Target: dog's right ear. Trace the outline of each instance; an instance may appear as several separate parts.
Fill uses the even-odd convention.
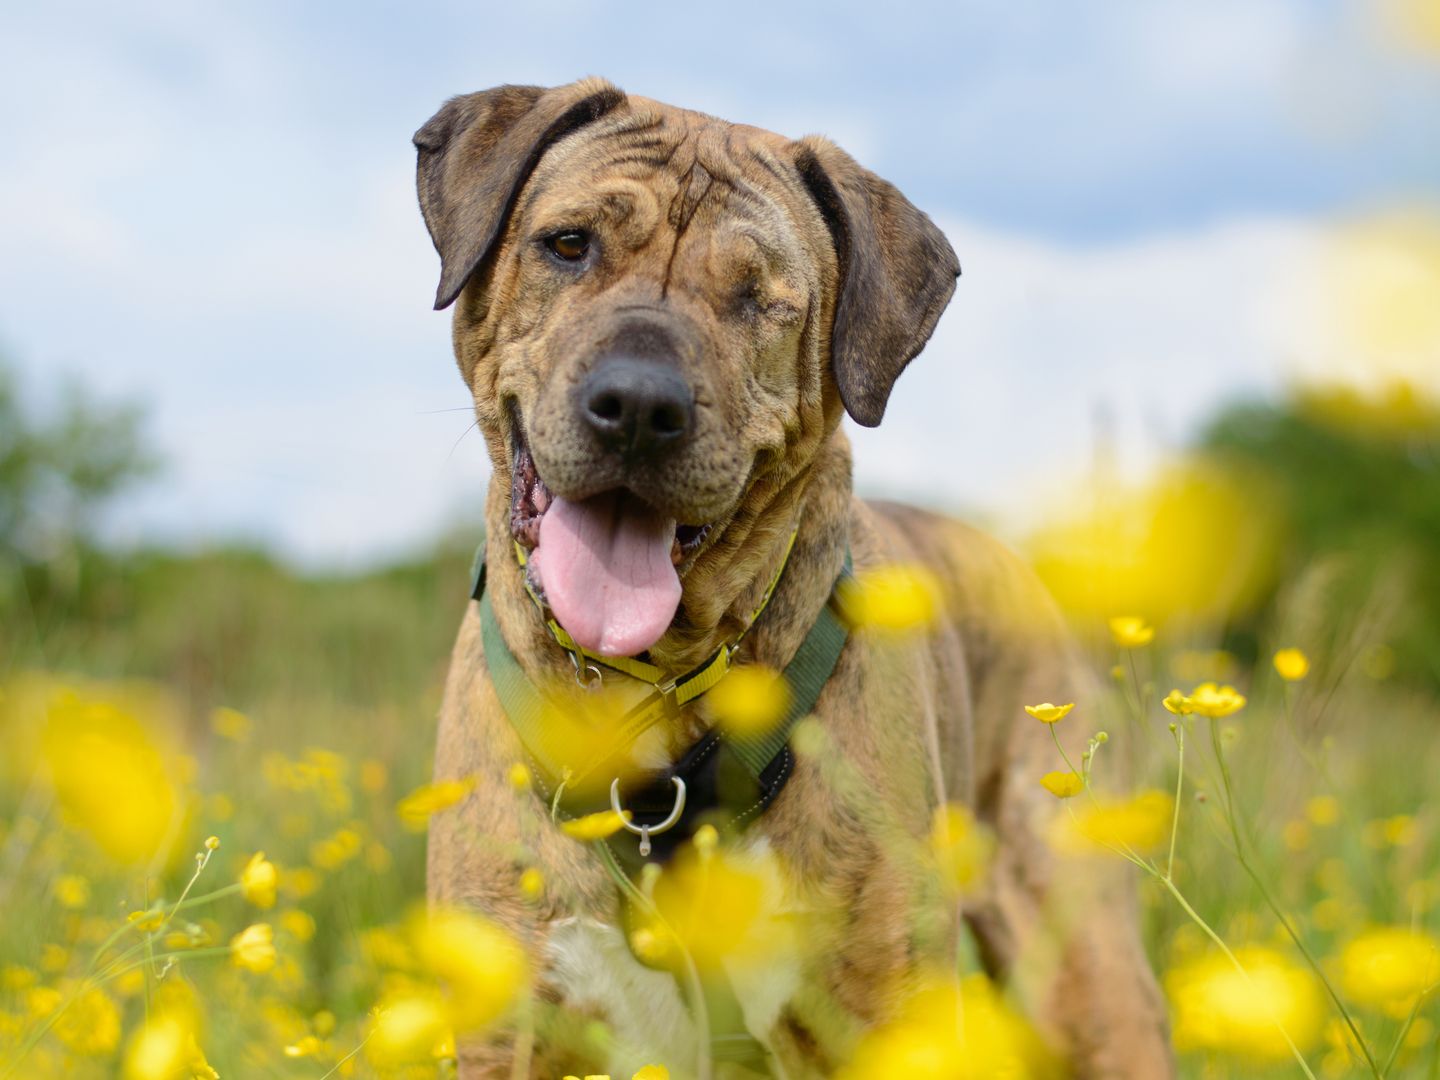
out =
[[[605,115],[626,101],[624,93],[606,81],[592,78],[554,89],[508,85],[450,99],[412,138],[418,152],[417,187],[421,211],[442,263],[434,309],[439,310],[451,304],[494,247],[516,198],[546,149],[567,134]]]

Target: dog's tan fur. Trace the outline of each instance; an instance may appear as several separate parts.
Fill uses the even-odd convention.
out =
[[[797,141],[631,96],[591,79],[554,90],[508,87],[453,100],[418,133],[420,202],[443,262],[438,307],[458,296],[453,342],[495,470],[487,504],[489,583],[498,625],[532,679],[569,678],[569,662],[537,618],[510,548],[512,425],[522,424],[539,471],[555,494],[574,500],[628,482],[676,521],[717,524],[711,538],[683,565],[681,610],[650,656],[673,671],[688,670],[738,630],[776,568],[795,521],[799,539],[772,602],[746,643],[741,659],[784,668],[826,599],[849,544],[858,570],[892,561],[924,562],[943,583],[945,619],[922,643],[900,648],[854,634],[816,707],[825,754],[801,756],[788,787],[749,831],[779,857],[798,903],[816,912],[811,947],[791,993],[755,1032],[791,1077],[828,1075],[856,1031],[885,1018],[921,967],[945,964],[961,928],[953,916],[935,956],[918,953],[908,931],[924,891],[914,872],[915,852],[940,802],[964,802],[998,837],[996,865],[963,913],[988,969],[1008,982],[1079,1076],[1170,1076],[1165,1017],[1135,932],[1134,904],[1126,888],[1091,871],[1060,881],[1040,832],[1055,806],[1035,781],[1056,764],[1046,731],[1021,711],[1022,703],[1083,697],[1076,663],[1050,602],[1019,561],[979,533],[924,512],[854,500],[842,413],[876,424],[895,377],[928,337],[953,288],[955,257],[937,229],[894,190],[822,138]],[[478,777],[474,795],[433,824],[430,848],[431,901],[473,905],[528,943],[546,1001],[577,1004],[577,1018],[611,1019],[611,1007],[552,975],[557,927],[617,925],[617,891],[592,851],[561,833],[536,795],[512,790],[504,777],[524,753],[492,690],[473,604],[456,643],[440,722],[436,777]],[[696,429],[683,450],[637,476],[598,462],[573,414],[572,390],[628,311],[667,321],[682,344],[675,362],[696,390]],[[584,274],[548,263],[535,238],[571,225],[589,228],[602,248]],[[634,1064],[580,1059],[566,1039],[537,1045],[530,1075],[548,1077]],[[511,1038],[504,1032],[462,1050],[463,1076],[510,1076]],[[704,710],[692,707],[635,751],[673,759],[705,729]],[[533,863],[548,883],[539,905],[523,900],[517,875]],[[864,782],[842,787],[831,781],[835,761]],[[688,1062],[669,1061],[674,1076],[688,1075]]]

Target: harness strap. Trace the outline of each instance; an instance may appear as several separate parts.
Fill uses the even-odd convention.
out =
[[[647,825],[667,816],[673,778],[681,777],[691,793],[678,827],[655,836],[656,858],[663,862],[715,810],[725,810],[729,818],[718,823],[728,833],[740,832],[772,803],[788,781],[795,763],[788,742],[795,724],[812,712],[848,640],[848,628],[833,605],[839,586],[851,574],[852,560],[847,548],[842,574],[783,675],[791,691],[788,711],[767,731],[746,737],[712,730],[668,768],[630,785],[625,804],[634,820]],[[571,818],[603,808],[593,797],[571,790],[565,781],[575,777],[545,754],[541,735],[546,703],[503,639],[485,584],[484,543],[480,544],[470,592],[479,605],[483,647],[493,686],[506,714],[537,770],[537,783],[562,817]],[[646,727],[712,688],[729,670],[738,637],[713,658],[665,691],[662,687],[622,718],[619,746],[584,771],[590,775],[624,751]],[[705,982],[706,1008],[712,1024],[711,1057],[742,1066],[759,1075],[770,1075],[768,1050],[749,1032],[732,986],[723,976]],[[601,840],[607,854],[633,879],[646,860],[625,836]],[[741,637],[764,611],[780,579],[777,572]],[[563,646],[570,635],[548,618],[552,633]],[[780,567],[783,572],[796,539],[793,532]],[[695,683],[694,692],[680,698],[679,687]],[[622,671],[613,658],[602,658],[606,666]]]

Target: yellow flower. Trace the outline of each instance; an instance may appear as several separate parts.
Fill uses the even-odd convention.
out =
[[[263,909],[271,908],[275,905],[278,880],[278,871],[274,864],[266,860],[263,851],[253,855],[242,872],[240,880],[243,895],[247,901]]]
[[[155,1021],[137,1031],[128,1044],[124,1059],[123,1074],[126,1080],[180,1080],[185,1063],[184,1054],[185,1032],[175,1019],[166,1018]]]
[[[994,851],[994,837],[985,827],[976,822],[968,808],[958,804],[948,804],[936,808],[933,818],[929,847],[937,862],[942,881],[950,888],[959,892],[965,892],[983,879]]]
[[[43,740],[57,799],[66,819],[88,833],[109,858],[125,866],[149,861],[169,834],[178,809],[179,796],[159,751],[137,718],[109,704],[81,700],[72,695],[57,700],[50,710]]]
[[[1119,800],[1105,799],[1080,807],[1073,817],[1062,816],[1056,820],[1053,837],[1054,845],[1063,852],[1075,854],[1122,849],[1140,852],[1156,847],[1170,835],[1174,800],[1164,792],[1151,790],[1142,792],[1132,798]]]
[[[319,1038],[313,1035],[307,1035],[300,1038],[296,1043],[284,1046],[283,1051],[286,1057],[297,1058],[313,1057],[318,1054],[324,1045]]]
[[[1206,955],[1170,970],[1163,981],[1174,1012],[1174,1043],[1181,1051],[1223,1051],[1254,1059],[1280,1060],[1291,1055],[1277,1022],[1302,1051],[1314,1043],[1321,1029],[1324,1005],[1319,988],[1309,972],[1273,949],[1250,945],[1233,951],[1247,974],[1242,974],[1222,955]]]
[[[530,770],[524,763],[516,762],[509,767],[507,778],[510,785],[516,792],[524,792],[529,791],[532,785],[532,778]]]
[[[1347,996],[1364,1005],[1383,1009],[1398,1016],[1408,1012],[1418,994],[1440,979],[1440,940],[1428,933],[1401,927],[1380,927],[1360,933],[1343,948],[1339,956],[1340,982]]]
[[[507,1012],[528,980],[526,956],[520,946],[496,925],[473,913],[458,909],[436,909],[412,928],[411,938],[420,964],[448,988],[446,1022],[459,1032],[470,1032],[486,1027]]]
[[[1323,827],[1333,825],[1339,820],[1339,802],[1334,796],[1317,796],[1307,801],[1306,808],[1306,815],[1312,824]]]
[[[278,917],[280,928],[296,941],[303,944],[313,939],[316,931],[315,919],[305,911],[298,909],[290,909],[280,913]]]
[[[1298,648],[1285,648],[1276,652],[1273,658],[1273,662],[1275,669],[1282,679],[1292,682],[1304,679],[1310,670],[1310,662],[1304,653]]]
[[[1044,788],[1059,799],[1069,799],[1083,790],[1084,784],[1082,778],[1071,770],[1049,772],[1041,778],[1040,783]]]
[[[1161,623],[1176,618],[1223,622],[1230,614],[1247,612],[1266,591],[1272,577],[1279,522],[1278,506],[1256,495],[1256,483],[1216,461],[1190,458],[1158,470],[1143,490],[1108,484],[1077,489],[1065,505],[1047,509],[1047,522],[1025,543],[1035,570],[1063,610],[1083,621],[1102,621],[1117,612],[1144,612]]]
[[[429,818],[435,814],[454,806],[466,798],[474,788],[476,782],[472,776],[461,780],[446,780],[420,786],[399,801],[396,808],[399,818],[407,829],[417,832],[424,831],[428,826]]]
[[[791,699],[790,688],[783,675],[762,665],[746,665],[731,670],[706,696],[707,707],[721,726],[728,731],[741,736],[764,734],[783,719]]]
[[[159,928],[165,920],[165,914],[161,911],[153,909],[146,911],[133,911],[127,917],[127,921],[133,925],[136,930],[143,933],[149,933]]]
[[[1194,712],[1194,703],[1177,688],[1172,690],[1161,702],[1166,710],[1176,715],[1188,715]]]
[[[670,1075],[667,1068],[662,1065],[651,1064],[643,1067],[633,1075],[632,1080],[670,1080]]]
[[[719,845],[719,832],[713,824],[707,823],[697,828],[692,838],[691,842],[696,850],[703,858],[713,853]]]
[[[1047,702],[1037,705],[1028,705],[1024,706],[1025,711],[1033,717],[1047,724],[1053,724],[1064,718],[1075,707],[1073,702],[1063,705],[1055,705]]]
[[[956,986],[953,982],[937,980],[924,986],[903,1003],[896,1017],[864,1033],[850,1061],[835,1074],[838,1080],[870,1080],[881,1077],[944,1077],[950,1080],[993,1080],[998,1077],[1025,1078],[1061,1075],[1038,1035],[1006,1003],[1003,996],[982,975],[967,975]]]
[[[1237,712],[1245,706],[1247,699],[1231,686],[1218,686],[1213,682],[1205,682],[1195,688],[1189,696],[1192,711],[1208,718],[1217,719],[1227,717]]]
[[[100,989],[93,988],[83,992],[57,1020],[53,1029],[56,1037],[74,1053],[87,1056],[107,1055],[115,1049],[120,1040],[120,1014],[112,999]]]
[[[231,939],[232,960],[237,966],[254,973],[261,974],[270,970],[276,962],[276,952],[273,942],[273,929],[269,924],[262,923],[251,925]]]
[[[366,1044],[366,1055],[372,1063],[383,1068],[427,1062],[432,1059],[437,1046],[452,1038],[448,1027],[446,1010],[440,996],[432,991],[405,991],[390,996],[377,1007]]]
[[[0,989],[13,992],[29,989],[37,984],[39,977],[35,970],[16,964],[7,964],[0,972]]]
[[[55,898],[62,907],[72,910],[83,909],[89,901],[90,895],[89,882],[84,877],[77,875],[63,875],[55,881]]]
[[[921,630],[935,622],[942,610],[942,593],[938,582],[930,571],[917,564],[890,563],[860,572],[842,582],[837,594],[837,601],[844,617],[853,627],[891,633],[898,633]]]
[[[612,809],[583,816],[574,820],[561,822],[561,829],[570,837],[584,841],[592,841],[607,838],[621,829],[628,818],[628,813],[623,816]]]
[[[207,852],[212,852],[217,850],[221,845],[219,838],[212,835],[207,838],[204,843],[204,847]]]
[[[1108,624],[1113,639],[1116,645],[1122,648],[1136,648],[1145,646],[1153,640],[1156,631],[1143,618],[1136,616],[1120,616],[1109,618]]]
[[[542,896],[544,888],[544,877],[541,871],[534,867],[530,867],[522,872],[519,881],[520,890],[525,897],[530,900],[537,900]]]
[[[220,707],[212,711],[210,719],[211,729],[221,737],[237,743],[244,742],[249,738],[252,727],[250,720],[246,715],[232,708]]]
[[[778,871],[771,858],[719,850],[703,852],[690,845],[682,848],[654,884],[653,902],[670,929],[659,923],[640,928],[654,935],[645,947],[654,955],[675,957],[674,945],[683,946],[701,972],[768,966],[782,961],[791,946],[786,921],[774,915],[781,887]]]

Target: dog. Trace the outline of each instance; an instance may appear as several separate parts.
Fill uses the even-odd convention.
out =
[[[1121,876],[1089,870],[1065,878],[1043,834],[1058,805],[1036,782],[1058,763],[1046,727],[1023,714],[1022,703],[1084,699],[1084,675],[1052,603],[1021,561],[986,536],[930,512],[855,499],[843,414],[868,427],[880,423],[896,378],[923,347],[955,290],[960,265],[943,232],[898,191],[821,136],[795,140],[627,94],[599,78],[554,88],[508,85],[451,99],[415,135],[419,205],[442,264],[435,309],[453,305],[453,347],[491,460],[481,601],[470,605],[455,645],[439,722],[436,779],[475,779],[473,794],[433,822],[427,863],[430,902],[476,909],[524,942],[540,1005],[577,1030],[601,1022],[608,1039],[568,1038],[518,1019],[460,1045],[462,1077],[629,1072],[659,1060],[677,1076],[695,1075],[706,1048],[683,982],[640,961],[627,937],[624,889],[599,846],[570,836],[555,809],[569,781],[545,774],[502,692],[501,678],[530,685],[629,684],[629,660],[670,675],[704,670],[713,657],[783,671],[810,641],[839,581],[889,563],[921,564],[937,584],[943,617],[909,645],[844,630],[806,710],[822,751],[777,750],[754,812],[733,842],[782,866],[787,910],[811,914],[812,949],[735,991],[745,1032],[764,1057],[734,1075],[825,1076],[843,1070],[848,1046],[892,1016],[922,970],[955,969],[955,945],[967,934],[989,974],[1006,988],[1073,1076],[1162,1078],[1173,1074],[1164,1008],[1138,940],[1134,899]],[[928,892],[915,867],[938,806],[965,805],[996,842],[985,880],[927,937],[908,931]],[[669,708],[616,756],[616,786],[627,769],[668,780],[714,729],[703,696],[684,704],[661,682]],[[641,844],[662,844],[669,784]],[[714,781],[688,772],[697,816]],[[525,869],[541,872],[541,896],[520,888]],[[509,783],[518,762],[533,767],[536,784]],[[638,842],[622,829],[614,849]],[[692,822],[674,835],[699,839]]]

